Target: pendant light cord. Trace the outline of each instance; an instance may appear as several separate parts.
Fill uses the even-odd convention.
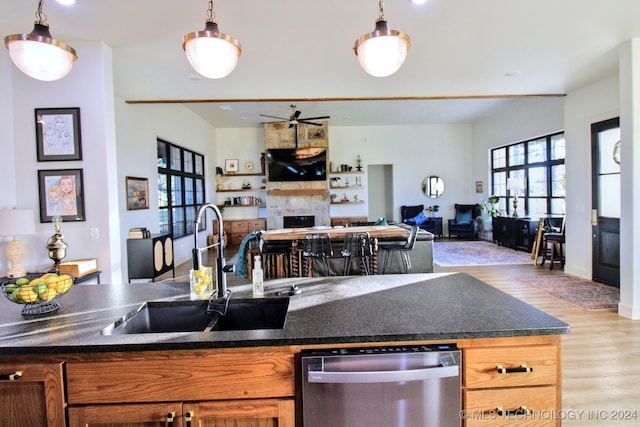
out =
[[[44,0],[39,0],[38,8],[36,12],[35,11],[35,16],[37,20],[37,24],[48,26],[47,23],[47,16],[43,11],[43,6]]]
[[[378,21],[386,21],[385,16],[384,18],[384,13],[383,9],[384,5],[384,1],[382,0],[381,0],[379,2],[379,14]]]
[[[214,11],[213,0],[209,0],[208,4],[207,17],[207,22],[211,22],[216,23],[216,16]]]

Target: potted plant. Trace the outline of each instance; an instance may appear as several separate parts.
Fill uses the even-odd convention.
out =
[[[433,217],[438,217],[439,215],[439,205],[434,205],[426,209],[430,214]]]
[[[499,212],[496,206],[499,200],[498,196],[492,195],[488,198],[488,200],[483,203],[481,207],[481,209],[486,215],[490,217],[494,217],[498,215]]]

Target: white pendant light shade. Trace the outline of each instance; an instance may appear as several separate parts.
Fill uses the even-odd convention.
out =
[[[77,57],[75,50],[68,45],[52,38],[47,26],[36,23],[33,31],[29,34],[16,34],[5,37],[5,44],[9,52],[11,60],[22,72],[35,79],[43,81],[54,81],[63,78],[70,72]]]
[[[361,67],[369,74],[376,77],[386,77],[396,72],[403,65],[410,47],[410,39],[405,33],[390,29],[386,21],[377,21],[375,31],[362,36],[357,40],[354,49]]]
[[[237,65],[238,59],[241,54],[241,47],[238,41],[230,36],[219,32],[217,23],[208,21],[204,31],[193,32],[184,36],[183,45],[188,61],[195,71],[205,77],[213,79],[223,78],[232,72]]]

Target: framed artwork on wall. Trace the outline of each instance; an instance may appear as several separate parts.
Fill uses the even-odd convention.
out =
[[[225,162],[225,172],[228,173],[233,173],[238,172],[239,168],[239,160],[237,159],[226,159]]]
[[[149,208],[148,195],[148,179],[145,178],[126,176],[126,185],[127,210],[134,210],[147,209]]]
[[[64,222],[85,221],[84,191],[83,180],[83,173],[82,169],[61,169],[57,170],[38,170],[39,193],[40,209],[40,223],[52,222],[53,217],[57,216],[61,216]]]
[[[82,160],[81,138],[80,125],[80,108],[45,108],[43,109],[35,109],[36,141],[37,145],[37,162],[51,161]]]

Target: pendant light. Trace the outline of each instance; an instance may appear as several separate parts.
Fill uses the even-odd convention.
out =
[[[63,42],[53,39],[47,23],[47,17],[42,10],[44,1],[40,0],[35,14],[36,18],[33,31],[28,34],[15,34],[6,36],[4,40],[12,61],[22,72],[35,79],[43,81],[51,81],[58,80],[66,76],[71,70],[73,64],[77,59],[76,51],[70,46]]]
[[[199,31],[186,34],[183,39],[183,47],[190,65],[202,76],[213,79],[222,78],[228,75],[233,71],[237,64],[238,59],[241,54],[241,46],[237,39],[225,34],[219,32],[218,27],[213,9],[213,1],[210,0],[207,15],[207,19],[204,31]]]
[[[374,31],[363,35],[355,41],[354,51],[362,68],[369,74],[376,77],[385,77],[394,73],[401,67],[405,60],[410,46],[410,40],[408,34],[390,28],[384,16],[383,6],[384,2],[379,0],[379,14]]]

